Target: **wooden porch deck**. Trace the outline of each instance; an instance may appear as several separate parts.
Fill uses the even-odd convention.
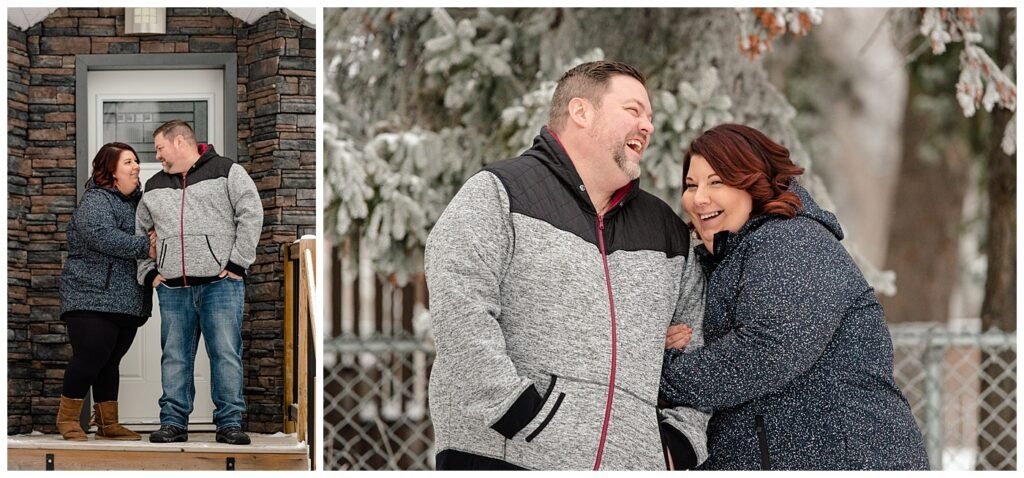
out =
[[[58,435],[19,435],[7,437],[8,470],[243,470],[310,470],[306,444],[299,442],[294,434],[275,434],[271,435],[251,434],[252,444],[245,446],[216,443],[214,432],[189,433],[189,442],[166,444],[149,443],[147,434],[143,434],[142,441],[121,441],[95,440],[94,434],[89,434],[89,441],[65,441]]]

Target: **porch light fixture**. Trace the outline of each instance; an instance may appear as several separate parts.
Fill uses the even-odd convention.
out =
[[[125,8],[125,34],[166,34],[166,8]]]

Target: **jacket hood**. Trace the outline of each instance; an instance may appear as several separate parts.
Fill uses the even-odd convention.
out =
[[[836,216],[831,212],[821,209],[803,186],[794,179],[789,183],[789,190],[797,195],[801,202],[802,208],[797,211],[796,217],[805,217],[819,223],[829,231],[839,240],[844,239],[844,234]],[[776,220],[784,220],[781,216],[773,214],[764,214],[752,218],[734,235],[743,236],[755,230],[765,223]],[[718,235],[716,234],[716,245],[718,241]],[[718,233],[722,234],[727,231]]]
[[[719,261],[741,242],[743,238],[763,225],[772,221],[787,220],[781,216],[773,214],[764,214],[749,219],[738,232],[720,231],[714,236],[714,254],[710,254],[704,244],[697,246],[696,253],[709,272],[716,266]],[[797,211],[796,217],[804,217],[819,223],[839,240],[844,239],[844,234],[837,218],[833,213],[820,208],[805,188],[794,179],[790,181],[789,190],[797,194],[803,207]]]
[[[197,146],[197,150],[202,158],[213,157],[218,156],[212,144],[203,143],[199,143]]]
[[[804,187],[802,187],[795,179],[791,181],[789,189],[798,195],[804,208],[798,211],[797,215],[809,218],[821,224],[835,236],[839,240],[844,239],[844,234],[837,218],[833,213],[820,208]]]
[[[200,155],[199,159],[196,162],[188,171],[190,173],[197,168],[210,161],[211,159],[219,156],[212,144],[198,143],[197,148]]]
[[[122,199],[137,202],[141,199],[143,192],[141,182],[132,193],[126,196],[120,192],[120,190],[113,186],[107,187],[103,187],[96,185],[92,177],[90,177],[85,184],[85,190],[87,191],[93,189],[109,192]]]
[[[529,156],[537,159],[548,168],[585,208],[596,214],[596,209],[591,202],[590,198],[585,189],[581,178],[564,147],[554,133],[544,126],[536,137],[530,149],[523,153],[523,156]],[[636,179],[617,191],[613,196],[613,202],[616,197],[622,196],[619,202],[624,203],[636,197],[639,191],[639,179]],[[618,208],[612,208],[609,213],[613,212]]]
[[[212,159],[218,157],[219,155],[211,144],[201,143],[197,143],[197,152],[201,155],[196,161],[186,172],[186,174],[192,174],[192,172],[206,164]],[[172,174],[172,176],[181,176],[181,172],[180,173]]]
[[[201,155],[196,161],[184,174],[191,175],[194,171],[208,163],[213,159],[220,156],[211,144],[203,143],[199,143],[197,146],[197,152]],[[181,178],[183,173],[177,173],[171,174],[161,169],[156,175],[165,175],[173,177]],[[147,188],[149,185],[147,182]]]

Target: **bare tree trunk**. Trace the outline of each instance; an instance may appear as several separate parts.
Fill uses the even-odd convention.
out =
[[[893,187],[888,244],[884,268],[895,272],[896,295],[880,298],[888,323],[924,322],[945,325],[950,317],[950,299],[957,285],[959,274],[959,244],[964,200],[969,183],[970,145],[967,122],[952,94],[957,76],[957,59],[954,52],[939,56],[926,55],[908,65],[907,92],[901,129],[901,158]],[[925,436],[932,467],[941,467],[944,423],[941,402],[934,397],[943,390],[943,381],[931,371],[944,369],[944,354],[933,349],[899,348],[894,349],[894,364],[900,376],[925,378],[922,384],[902,383],[902,389],[909,402],[924,405],[916,409],[915,418]]]
[[[889,323],[910,322],[938,322],[944,324],[949,320],[950,298],[956,285],[959,272],[958,249],[963,203],[968,183],[969,151],[966,135],[948,133],[966,130],[966,123],[950,92],[955,81],[955,67],[945,58],[923,58],[919,61],[934,65],[911,65],[902,132],[902,157],[896,182],[885,267],[896,272],[896,296],[880,298]],[[930,82],[915,69],[936,68],[934,62],[948,62],[942,69],[950,71],[944,76],[950,81]],[[953,114],[940,116],[920,106],[925,98],[933,102],[947,101]],[[928,138],[942,138],[934,142]]]
[[[999,146],[1005,128],[1011,117],[1011,112],[998,107],[993,113],[988,168],[989,219],[987,233],[987,274],[981,316],[983,330],[997,328],[1005,332],[1016,332],[1016,295],[1015,268],[1016,224],[1015,217],[1016,155],[1006,155]],[[978,440],[979,452],[978,469],[1016,470],[1017,466],[1017,440],[1013,426],[1016,422],[1016,369],[1006,374],[1008,365],[1016,366],[1016,350],[995,351],[983,350],[981,363],[986,364],[980,380],[982,399],[979,409],[981,429]],[[995,60],[1001,66],[1012,61],[1010,37],[1014,20],[1011,16],[1012,9],[1000,9]]]

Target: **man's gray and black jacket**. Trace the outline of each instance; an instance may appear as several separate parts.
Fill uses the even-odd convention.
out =
[[[425,263],[437,356],[430,376],[429,399],[439,468],[616,469],[665,469],[657,401],[666,331],[670,321],[699,321],[703,313],[703,278],[691,260],[688,230],[668,205],[631,183],[616,193],[606,215],[598,216],[570,159],[554,135],[544,127],[531,148],[518,158],[497,162],[470,178],[445,210],[427,240]],[[708,415],[680,407],[671,418],[672,433],[688,441],[701,461],[707,456],[705,438]]]
[[[67,227],[68,255],[60,279],[59,290],[62,320],[65,313],[73,311],[88,311],[127,315],[146,318],[152,314],[151,290],[135,283],[136,259],[148,257],[149,242],[147,237],[134,235],[134,225],[137,205],[142,197],[142,189],[137,189],[131,196],[125,196],[114,187],[104,188],[98,186],[90,179]]]
[[[200,159],[184,174],[168,174],[161,170],[146,183],[146,192],[138,208],[136,219],[136,233],[143,234],[154,226],[158,237],[156,261],[149,258],[139,261],[137,278],[140,284],[150,285],[159,272],[164,278],[166,285],[174,287],[204,284],[217,280],[221,271],[225,270],[245,277],[247,268],[254,262],[263,220],[262,204],[256,186],[243,167],[228,158],[218,155],[211,145],[199,144]]]

